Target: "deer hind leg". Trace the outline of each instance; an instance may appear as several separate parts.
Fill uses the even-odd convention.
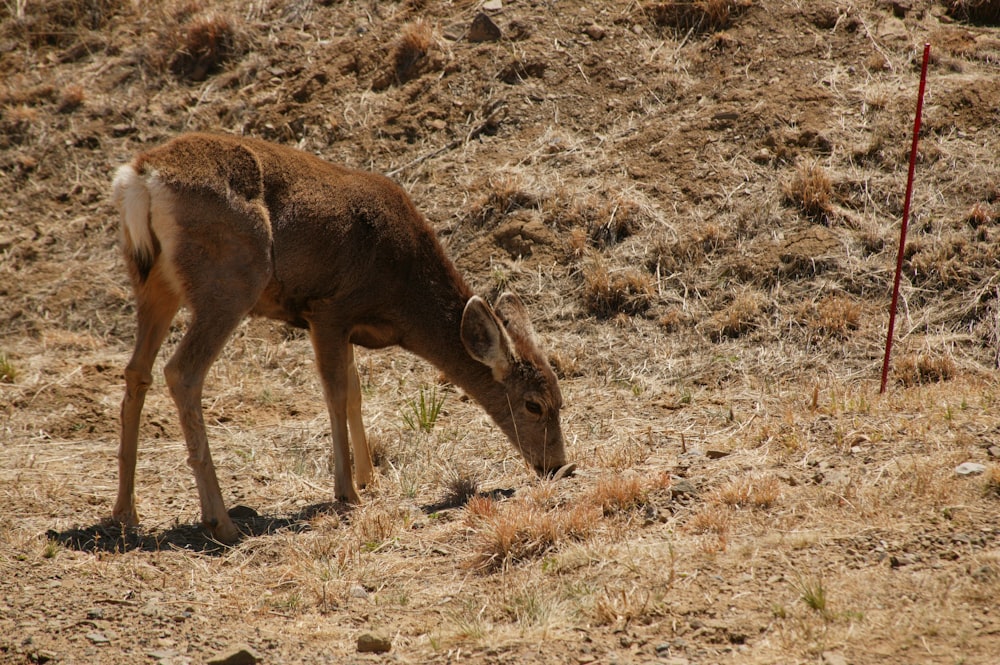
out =
[[[335,490],[338,499],[352,503],[360,503],[360,497],[357,492],[352,476],[347,417],[349,397],[358,378],[353,361],[353,351],[346,335],[332,332],[332,327],[316,321],[310,321],[310,333],[330,418],[332,431]],[[360,433],[360,381],[357,385],[357,413]]]
[[[203,523],[219,541],[229,543],[235,542],[240,535],[226,510],[209,448],[201,403],[204,381],[208,371],[229,338],[247,312],[242,308],[233,310],[220,303],[215,308],[210,303],[199,311],[194,311],[190,326],[164,371],[167,383],[177,408],[188,452],[187,462],[193,471],[199,496]]]
[[[136,285],[137,311],[137,330],[134,352],[124,372],[126,387],[120,414],[121,431],[118,456],[119,470],[119,485],[117,498],[112,513],[112,521],[135,527],[140,519],[136,508],[135,481],[139,424],[146,394],[152,382],[152,368],[157,354],[170,328],[171,323],[179,307],[179,299],[166,281],[158,267],[154,267],[145,282]]]
[[[347,415],[353,458],[354,477],[359,488],[363,488],[371,484],[373,477],[373,466],[369,447],[365,433],[361,408],[362,404],[361,383],[355,360],[353,345],[348,345],[349,365],[347,371],[348,388],[347,399]]]
[[[269,234],[264,223],[232,210],[224,203],[213,198],[187,194],[183,200],[175,199],[173,217],[163,222],[164,232],[157,232],[183,291],[183,301],[191,313],[190,325],[164,370],[168,387],[178,410],[188,452],[187,462],[194,474],[199,495],[203,523],[219,541],[230,543],[237,541],[240,534],[226,511],[208,444],[201,401],[206,375],[233,332],[258,301],[271,277]]]

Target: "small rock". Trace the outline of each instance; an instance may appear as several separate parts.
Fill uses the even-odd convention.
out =
[[[988,454],[992,457],[996,458],[1000,458],[1000,446],[992,446],[987,449]]]
[[[147,653],[147,655],[154,660],[161,661],[169,661],[173,659],[178,655],[176,651],[166,650],[155,650]]]
[[[595,41],[599,41],[605,38],[606,34],[606,30],[602,26],[595,24],[591,24],[584,29],[584,33],[589,37]]]
[[[670,489],[671,493],[671,498],[674,499],[685,496],[695,496],[698,492],[694,485],[689,481],[685,479],[678,479],[672,481]]]
[[[961,464],[955,468],[955,474],[962,476],[970,476],[983,474],[986,470],[986,466],[985,465],[973,462],[967,462]]]
[[[840,653],[827,651],[822,653],[822,661],[823,665],[848,665],[848,662],[844,656]]]
[[[487,14],[480,12],[475,16],[469,29],[467,39],[471,42],[479,42],[496,41],[500,39],[502,34],[500,29]]]
[[[997,572],[990,565],[984,565],[970,572],[973,579],[980,583],[986,583],[991,581],[997,577]]]
[[[912,555],[904,554],[894,555],[890,556],[890,564],[892,568],[899,568],[905,566],[914,564],[917,560]]]
[[[482,6],[482,10],[494,12],[497,11],[501,11],[503,7],[502,0],[487,0]]]
[[[90,633],[86,634],[86,638],[95,644],[106,644],[110,642],[110,640],[107,636],[100,632],[95,631]]]
[[[705,456],[709,459],[714,460],[723,458],[729,456],[731,453],[727,451],[709,449],[705,451]]]
[[[368,591],[361,585],[355,585],[350,588],[349,596],[353,598],[364,599],[368,599],[369,595]]]
[[[357,644],[357,651],[364,653],[385,653],[391,650],[391,640],[382,635],[371,633],[364,633],[358,637]]]
[[[660,643],[655,646],[655,651],[657,655],[662,658],[664,657],[668,657],[670,654],[671,645],[668,643]]]
[[[221,651],[207,661],[207,665],[254,665],[261,660],[261,656],[248,646],[244,645],[238,645]]]

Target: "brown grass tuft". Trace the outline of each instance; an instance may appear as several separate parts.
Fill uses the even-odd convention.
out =
[[[804,303],[801,307],[798,318],[813,332],[820,335],[841,339],[846,339],[851,333],[859,328],[862,310],[860,304],[851,298],[843,295],[830,295],[817,302]]]
[[[828,217],[832,209],[831,199],[833,192],[832,182],[824,169],[817,164],[799,164],[793,177],[783,187],[784,194],[786,201],[796,206],[808,217],[816,221],[821,221]]]
[[[595,488],[591,497],[595,504],[599,506],[605,516],[609,516],[621,512],[633,509],[645,503],[647,495],[647,491],[640,478],[634,476],[627,478],[618,477],[600,481]]]
[[[724,537],[728,532],[731,520],[731,512],[717,503],[708,503],[699,508],[686,522],[685,529],[696,534],[715,534]]]
[[[58,101],[57,110],[61,113],[69,113],[75,111],[83,105],[86,96],[83,86],[76,84],[72,84],[63,89]]]
[[[904,355],[896,360],[894,372],[897,381],[907,387],[950,380],[955,377],[957,370],[956,364],[950,356],[920,353]]]
[[[588,311],[600,318],[611,318],[620,314],[629,315],[643,314],[650,307],[654,293],[652,278],[649,274],[632,269],[611,273],[601,261],[595,260],[583,269],[584,282],[584,303]]]
[[[431,24],[421,19],[405,25],[389,52],[387,71],[373,82],[373,87],[377,90],[384,89],[394,84],[399,85],[415,79],[428,72],[440,70],[444,66],[445,60],[440,43]]]
[[[728,338],[733,339],[743,336],[755,328],[763,309],[763,295],[753,292],[742,292],[724,310],[716,313],[705,324],[706,331],[711,341],[718,342]]]
[[[195,16],[181,26],[179,37],[180,45],[169,59],[169,70],[179,78],[194,81],[203,81],[210,74],[218,71],[221,66],[236,54],[238,37],[234,22],[225,15]]]
[[[732,20],[747,10],[753,4],[748,0],[680,0],[671,2],[656,2],[648,5],[643,9],[657,27],[669,28],[679,33],[686,33],[690,31],[700,34],[714,32],[728,28]]]
[[[772,507],[778,499],[780,494],[780,481],[772,476],[746,476],[728,481],[716,490],[712,499],[722,504],[735,508],[742,508],[765,509]]]
[[[587,537],[596,527],[600,519],[599,508],[586,503],[568,507],[545,508],[530,500],[519,500],[497,505],[497,511],[483,513],[482,506],[476,506],[477,517],[467,510],[467,518],[475,523],[475,553],[472,566],[487,571],[492,571],[542,555],[563,541],[578,541]]]
[[[540,204],[537,196],[526,190],[520,178],[511,174],[500,174],[490,178],[486,185],[487,193],[479,198],[471,207],[467,217],[476,224],[480,226],[492,226],[498,224],[508,215],[517,210],[536,207]]]
[[[996,222],[999,217],[987,205],[977,202],[973,206],[965,217],[965,221],[972,227],[978,229],[992,224]]]
[[[647,267],[652,273],[668,274],[688,270],[699,265],[709,257],[717,253],[730,243],[733,236],[715,223],[706,223],[678,240],[667,240],[662,238],[656,242],[646,260]]]
[[[1000,466],[995,465],[991,465],[988,469],[985,475],[985,481],[984,490],[987,496],[989,496],[1000,499]]]
[[[955,19],[981,25],[1000,25],[1000,0],[944,0],[947,14]]]

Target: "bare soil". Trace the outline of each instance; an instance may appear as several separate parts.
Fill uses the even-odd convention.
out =
[[[1000,653],[1000,380],[1000,33],[996,1],[707,0],[692,2],[262,0],[250,3],[7,0],[0,10],[0,663],[196,663],[246,647],[264,662],[667,663],[995,663]],[[490,299],[511,288],[525,299],[562,382],[568,448],[580,471],[557,482],[535,480],[485,414],[422,361],[399,351],[360,352],[366,421],[378,452],[377,482],[356,508],[331,502],[334,481],[327,467],[329,428],[307,338],[266,320],[246,321],[211,372],[203,406],[224,495],[246,537],[232,548],[206,538],[173,404],[158,376],[144,411],[139,466],[140,529],[123,531],[105,525],[115,494],[118,411],[135,324],[131,293],[117,249],[118,226],[107,196],[113,169],[139,151],[190,129],[249,134],[300,147],[332,161],[389,174],[407,188],[475,289]],[[890,382],[885,396],[878,391],[923,43],[932,47]],[[428,431],[415,430],[421,397],[442,407]],[[388,638],[388,654],[358,652],[365,632]],[[184,331],[183,315],[162,354],[165,358]],[[966,461],[982,465],[972,476],[955,472]]]

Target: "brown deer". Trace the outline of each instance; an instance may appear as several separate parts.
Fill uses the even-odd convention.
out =
[[[383,176],[335,166],[307,153],[256,139],[198,133],[183,135],[146,152],[119,169],[113,183],[113,201],[121,214],[124,255],[137,301],[136,347],[125,372],[126,389],[122,404],[118,494],[111,519],[123,524],[136,525],[135,472],[140,416],[156,356],[181,305],[190,309],[190,324],[163,373],[176,404],[200,498],[203,522],[220,542],[234,542],[241,535],[227,514],[209,450],[200,400],[206,373],[239,323],[248,315],[261,315],[309,330],[332,426],[335,491],[338,499],[359,503],[356,487],[370,484],[374,473],[361,419],[361,393],[352,344],[374,349],[398,345],[430,361],[481,405],[540,476],[568,472],[560,423],[561,395],[555,375],[537,344],[525,308],[517,297],[507,292],[491,307],[471,291],[444,252],[430,226],[401,188]]]

